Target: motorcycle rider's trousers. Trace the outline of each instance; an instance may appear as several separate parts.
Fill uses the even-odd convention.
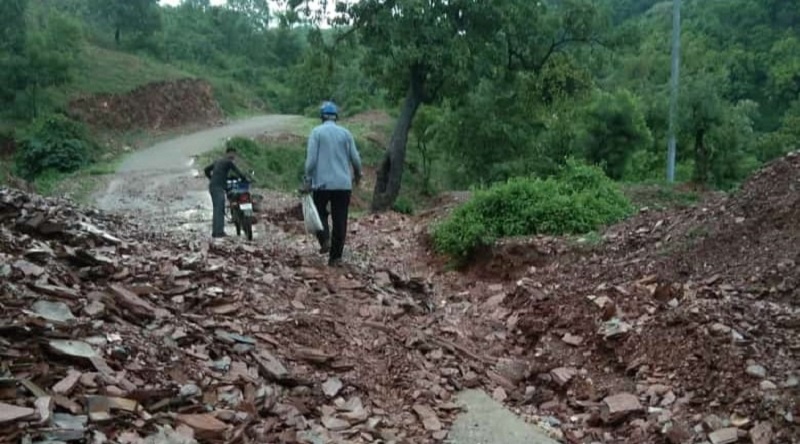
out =
[[[224,225],[225,203],[225,189],[221,187],[210,185],[209,190],[212,202],[212,237],[221,237],[225,236]]]

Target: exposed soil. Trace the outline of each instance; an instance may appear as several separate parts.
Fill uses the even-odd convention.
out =
[[[732,197],[713,197],[693,207],[675,211],[646,211],[604,232],[601,244],[549,237],[510,240],[485,253],[470,270],[454,271],[429,248],[428,228],[468,195],[444,195],[435,209],[412,217],[393,213],[362,216],[350,222],[345,269],[326,269],[313,239],[302,231],[297,197],[264,192],[256,241],[208,241],[208,199],[202,179],[192,177],[186,150],[209,138],[205,136],[159,147],[160,156],[133,156],[104,198],[117,217],[10,190],[0,193],[0,305],[0,369],[0,413],[15,418],[2,424],[2,441],[64,437],[64,427],[45,420],[49,412],[61,415],[93,414],[80,436],[101,432],[111,440],[137,443],[166,425],[199,442],[441,442],[459,406],[452,404],[453,393],[465,387],[481,387],[566,442],[674,443],[715,441],[723,428],[759,444],[799,442],[800,289],[800,269],[800,154],[769,164]],[[52,354],[58,338],[89,342],[103,361]],[[75,318],[67,323],[42,318],[41,301],[62,302]],[[133,410],[88,407],[93,395],[135,400]],[[62,394],[70,369],[81,371],[81,378]],[[610,396],[623,394],[628,403],[618,406]],[[55,400],[52,410],[41,407],[48,396]]]
[[[800,372],[800,228],[800,155],[792,155],[768,165],[730,197],[713,195],[696,206],[680,210],[646,211],[626,222],[608,229],[601,244],[546,237],[506,241],[481,255],[471,269],[463,273],[448,272],[431,274],[438,299],[454,298],[489,305],[470,327],[494,330],[476,347],[527,359],[532,369],[530,378],[519,384],[511,402],[527,412],[554,415],[570,442],[587,442],[615,437],[626,442],[662,442],[668,439],[666,432],[676,426],[698,440],[714,430],[703,424],[709,414],[720,418],[720,424],[739,426],[741,430],[769,427],[774,433],[772,442],[799,442],[800,393],[796,382]],[[372,216],[359,223],[357,248],[370,251],[372,261],[386,264],[386,268],[415,270],[442,269],[442,260],[428,251],[427,224],[440,215],[425,214],[425,222],[396,215]],[[604,397],[622,392],[637,394],[651,413],[630,416],[627,421],[605,427],[597,416]],[[574,367],[578,373],[567,386],[553,388],[551,370],[561,367]],[[597,333],[617,323],[631,330],[610,340]],[[754,364],[766,368],[766,375],[754,377],[745,371]],[[525,386],[537,388],[532,398],[524,399]]]
[[[212,88],[206,81],[195,79],[183,79],[146,84],[126,94],[104,94],[82,97],[72,100],[68,107],[70,116],[97,128],[125,131],[134,129],[161,130],[199,123],[213,124],[222,120],[222,114],[218,104],[214,98]]]

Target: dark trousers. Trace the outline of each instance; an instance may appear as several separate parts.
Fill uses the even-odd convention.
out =
[[[330,252],[329,257],[331,261],[338,260],[342,258],[347,229],[347,223],[351,194],[351,190],[318,190],[313,192],[313,199],[323,225],[323,231],[317,235],[320,245],[323,245],[326,241],[330,240]],[[329,227],[328,216],[330,214],[332,221],[332,229]],[[329,202],[331,208],[329,213],[327,209]]]
[[[220,237],[225,235],[224,226],[225,202],[225,192],[224,188],[210,186],[209,191],[211,196],[213,209],[212,218],[212,237]]]

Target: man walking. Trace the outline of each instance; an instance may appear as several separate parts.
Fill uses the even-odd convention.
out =
[[[312,196],[323,226],[323,231],[317,234],[321,254],[329,253],[329,266],[338,266],[341,262],[347,229],[347,222],[353,182],[358,186],[362,176],[360,156],[353,137],[349,130],[337,124],[338,110],[333,102],[325,102],[320,109],[322,124],[314,128],[309,136],[305,166],[305,190],[313,192]],[[329,213],[327,208],[329,203],[332,228],[329,228],[328,217]]]
[[[247,180],[247,178],[238,168],[233,161],[236,159],[236,152],[234,148],[229,146],[226,150],[225,156],[212,163],[204,169],[205,176],[209,179],[209,192],[211,196],[213,209],[212,226],[212,238],[220,238],[226,236],[224,229],[225,197],[226,187],[229,174],[232,170],[241,180]]]

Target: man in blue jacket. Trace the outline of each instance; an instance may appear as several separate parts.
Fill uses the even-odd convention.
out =
[[[305,189],[312,192],[313,199],[323,225],[323,231],[317,234],[322,254],[329,253],[329,266],[338,266],[341,262],[347,229],[347,222],[353,182],[359,186],[362,175],[361,159],[353,137],[349,130],[337,124],[338,110],[334,102],[325,102],[320,109],[321,124],[313,129],[308,140],[305,168]],[[328,217],[329,213],[327,208],[329,203],[333,229],[329,228]]]

